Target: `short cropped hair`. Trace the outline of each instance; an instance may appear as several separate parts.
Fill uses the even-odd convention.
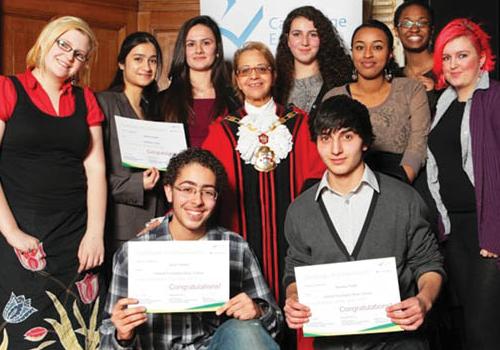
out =
[[[26,58],[26,62],[28,69],[40,68],[41,70],[45,70],[45,58],[57,39],[66,32],[73,30],[77,30],[89,38],[89,50],[87,53],[87,61],[83,67],[78,72],[75,78],[84,85],[88,85],[90,81],[90,68],[95,59],[98,45],[96,37],[94,33],[86,22],[80,18],[72,16],[64,16],[55,19],[48,23],[43,29],[39,35],[34,45],[29,51]]]
[[[427,13],[429,17],[431,29],[434,25],[434,23],[435,17],[433,9],[427,3],[422,0],[407,0],[402,3],[402,4],[398,6],[394,14],[393,20],[393,24],[396,29],[399,25],[400,20],[402,12],[407,8],[411,6],[418,6],[425,10]]]
[[[363,141],[363,144],[369,148],[372,144],[375,138],[370,120],[369,110],[362,103],[345,95],[338,95],[329,98],[323,101],[313,122],[312,127],[312,133],[313,141],[316,141],[319,136],[331,133],[345,128],[351,130],[360,136]]]
[[[225,190],[227,182],[227,174],[221,162],[209,151],[194,147],[193,148],[189,148],[175,155],[170,161],[163,177],[163,184],[166,185],[173,186],[183,168],[188,165],[195,163],[200,165],[212,171],[216,177],[216,185],[215,185],[217,192],[221,195]]]

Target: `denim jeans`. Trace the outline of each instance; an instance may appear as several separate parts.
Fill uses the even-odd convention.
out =
[[[208,347],[208,350],[279,350],[278,345],[262,325],[259,320],[252,320],[242,321],[235,319],[230,319],[222,324],[215,332]]]

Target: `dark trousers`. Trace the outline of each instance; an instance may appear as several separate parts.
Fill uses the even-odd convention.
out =
[[[449,281],[448,285],[450,290],[456,297],[452,315],[461,330],[463,349],[472,350],[498,350],[500,346],[500,271],[497,267],[495,259],[482,258],[479,254],[480,249],[478,241],[476,217],[476,213],[450,213],[451,225],[451,234],[445,245],[445,260]]]

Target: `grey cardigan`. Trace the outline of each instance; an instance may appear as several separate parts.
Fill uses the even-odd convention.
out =
[[[352,255],[348,254],[336,232],[332,232],[329,217],[323,213],[319,201],[314,200],[318,185],[313,186],[298,197],[289,207],[285,222],[285,233],[289,246],[286,258],[284,282],[286,286],[295,281],[294,267],[308,265],[387,257],[395,256],[402,300],[415,295],[417,291],[417,280],[424,272],[435,271],[444,276],[443,260],[438,248],[434,233],[430,229],[429,223],[424,219],[427,208],[420,196],[411,186],[385,175],[377,173],[381,193],[375,193],[361,233]]]

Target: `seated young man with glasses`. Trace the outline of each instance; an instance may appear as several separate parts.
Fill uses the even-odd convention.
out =
[[[180,153],[171,159],[164,177],[164,188],[168,200],[172,205],[172,210],[159,225],[136,239],[143,241],[198,240],[229,240],[230,258],[230,293],[231,299],[214,313],[198,313],[146,314],[145,308],[136,306],[139,301],[128,296],[128,242],[115,254],[112,279],[105,308],[104,320],[101,327],[101,349],[134,349],[138,343],[144,349],[279,349],[273,339],[282,327],[282,314],[277,306],[263,277],[256,259],[249,247],[242,237],[223,228],[212,225],[211,218],[217,204],[218,195],[226,184],[226,174],[220,162],[208,151],[192,148]]]

